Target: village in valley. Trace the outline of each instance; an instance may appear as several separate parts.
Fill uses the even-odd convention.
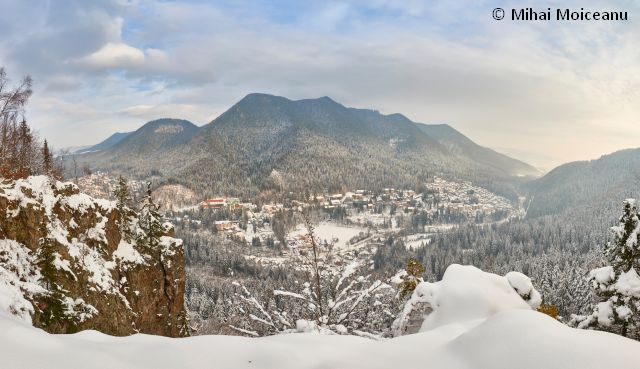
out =
[[[371,246],[371,241],[381,239],[391,234],[403,237],[406,247],[416,248],[428,245],[433,234],[450,230],[464,223],[489,224],[522,216],[522,209],[507,199],[466,181],[460,182],[435,177],[424,185],[420,194],[414,190],[387,188],[380,191],[361,189],[339,193],[320,193],[305,195],[290,193],[279,201],[260,203],[234,197],[212,197],[198,202],[196,194],[181,185],[162,185],[154,190],[154,195],[165,212],[165,219],[175,224],[176,228],[192,231],[201,230],[245,244],[255,251],[262,248],[277,249],[280,256],[287,256],[292,249],[303,248],[309,241],[301,212],[312,214],[315,235],[323,245],[330,245],[337,250],[347,251]],[[98,172],[79,178],[77,183],[86,192],[106,197],[115,185],[117,179]],[[130,180],[129,185],[135,193],[145,187],[140,181]]]
[[[430,182],[425,184],[423,192],[390,188],[377,191],[361,189],[339,193],[310,194],[304,202],[299,195],[291,193],[282,200],[259,204],[234,197],[219,197],[206,199],[198,203],[180,208],[167,209],[166,216],[178,229],[201,230],[222,236],[247,246],[249,254],[267,256],[262,250],[278,250],[277,255],[286,257],[292,250],[303,250],[309,241],[302,213],[311,215],[314,226],[314,234],[321,244],[332,249],[337,253],[344,253],[355,250],[371,249],[374,240],[380,240],[390,235],[403,237],[406,247],[416,248],[428,245],[433,234],[446,231],[464,223],[485,224],[504,221],[522,215],[520,209],[507,199],[469,182],[455,182],[436,177]]]
[[[287,194],[277,199],[243,199],[236,197],[213,197],[200,200],[194,192],[181,185],[165,184],[154,188],[153,196],[164,212],[165,220],[174,224],[178,234],[203,234],[235,243],[246,258],[265,264],[281,263],[293,255],[304,254],[310,242],[303,214],[310,217],[314,227],[314,235],[322,247],[346,259],[353,259],[356,253],[359,259],[369,259],[381,242],[390,236],[401,239],[407,249],[417,249],[429,245],[435,234],[449,231],[463,224],[493,224],[524,216],[520,205],[468,181],[453,181],[436,177],[423,185],[420,193],[415,190],[388,188],[378,191],[359,189],[339,193]],[[109,196],[116,184],[117,178],[98,172],[78,178],[77,183],[85,192],[104,197]],[[140,181],[130,179],[128,183],[134,194],[147,187]]]
[[[180,185],[162,185],[154,190],[154,195],[165,212],[165,218],[180,228],[195,230],[199,229],[218,234],[253,247],[260,246],[276,247],[284,253],[289,249],[300,247],[307,241],[307,231],[301,215],[303,211],[312,215],[316,235],[322,244],[331,244],[338,249],[345,249],[355,244],[364,244],[363,240],[371,239],[373,235],[394,234],[403,236],[408,247],[421,247],[428,244],[430,234],[446,231],[465,223],[488,224],[522,216],[522,209],[507,199],[466,181],[458,182],[436,177],[425,184],[421,193],[412,190],[388,188],[378,191],[363,189],[334,193],[309,194],[305,202],[304,195],[291,193],[279,201],[260,203],[234,197],[213,197],[197,202],[197,196],[191,191]],[[117,179],[98,172],[79,178],[77,183],[84,191],[105,197],[115,185]],[[140,181],[132,180],[128,182],[134,193],[145,187]]]

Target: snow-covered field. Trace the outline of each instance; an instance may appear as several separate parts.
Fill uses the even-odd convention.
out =
[[[420,233],[418,234],[410,235],[404,238],[404,244],[407,249],[411,248],[416,249],[430,244],[433,234],[425,233]]]
[[[368,223],[374,226],[382,226],[385,222],[389,222],[391,218],[389,214],[382,214],[372,213],[368,211],[358,213],[354,214],[347,217],[348,220],[357,224],[367,225]]]
[[[447,270],[442,282],[422,284],[412,298],[432,302],[435,311],[426,319],[419,334],[378,341],[351,336],[325,335],[314,333],[295,333],[256,339],[226,336],[202,336],[179,339],[142,335],[116,338],[91,331],[70,335],[50,335],[0,311],[0,367],[10,369],[65,368],[135,368],[139,369],[186,368],[276,368],[280,369],[329,368],[369,369],[373,368],[528,369],[551,368],[598,369],[602,368],[637,369],[640,343],[608,333],[571,329],[543,314],[534,311],[509,287],[526,288],[528,279],[523,276],[502,277],[482,272],[472,267],[453,266]]]
[[[321,222],[321,223],[314,225],[314,235],[322,242],[327,241],[328,244],[335,240],[334,247],[339,250],[344,249],[347,245],[349,240],[362,232],[366,232],[365,228],[340,226],[332,222]],[[294,231],[289,234],[290,237],[294,237],[307,234],[307,230],[303,224],[299,224]]]

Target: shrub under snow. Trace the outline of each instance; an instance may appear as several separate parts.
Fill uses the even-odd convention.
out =
[[[502,310],[511,310],[515,309],[528,310],[537,308],[541,302],[541,297],[527,276],[517,272],[511,272],[503,277],[493,274],[484,272],[472,266],[465,266],[454,264],[447,268],[442,280],[434,283],[428,282],[422,282],[417,286],[398,319],[394,322],[393,329],[395,337],[404,334],[415,318],[416,310],[422,315],[424,310],[426,316],[419,331],[425,331],[449,324],[454,324],[468,323],[475,324]]]

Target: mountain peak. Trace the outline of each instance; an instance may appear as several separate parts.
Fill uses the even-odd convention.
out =
[[[273,95],[264,93],[249,93],[234,105],[238,106],[263,103],[286,102],[292,101],[282,96]]]
[[[249,93],[239,101],[236,105],[243,105],[261,103],[292,103],[296,104],[317,103],[330,104],[340,106],[344,106],[337,102],[328,96],[324,96],[316,98],[308,98],[296,100],[292,100],[281,96],[264,93]]]
[[[161,118],[149,122],[130,134],[113,146],[113,149],[129,151],[133,150],[135,151],[146,150],[153,151],[183,143],[195,135],[198,131],[199,127],[189,121],[181,119],[165,118]]]
[[[342,106],[343,105],[339,103],[334,100],[328,96],[324,96],[314,99],[310,99],[298,100],[301,101],[315,101],[319,102],[326,103],[334,104]]]
[[[153,120],[145,124],[135,132],[149,131],[153,131],[155,133],[167,133],[172,134],[179,133],[188,129],[197,128],[197,126],[191,122],[186,120],[181,119],[169,118],[162,118]]]

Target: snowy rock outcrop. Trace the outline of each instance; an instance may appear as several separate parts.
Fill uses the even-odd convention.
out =
[[[417,285],[411,297],[392,328],[396,336],[431,330],[448,325],[473,326],[499,312],[509,310],[530,310],[535,309],[541,304],[541,296],[533,286],[530,279],[522,273],[514,272],[507,273],[504,277],[482,271],[472,266],[465,266],[452,264],[446,270],[442,280],[434,283],[422,282]]]
[[[170,230],[160,238],[159,247],[151,248],[133,238],[127,242],[118,229],[120,214],[112,201],[95,199],[81,193],[74,184],[57,182],[42,175],[14,181],[4,180],[0,181],[0,308],[25,321],[53,333],[61,333],[92,329],[114,335],[126,335],[138,332],[170,336],[187,335],[184,302],[185,277],[182,241],[171,237]],[[138,229],[138,221],[134,216],[131,227]]]

